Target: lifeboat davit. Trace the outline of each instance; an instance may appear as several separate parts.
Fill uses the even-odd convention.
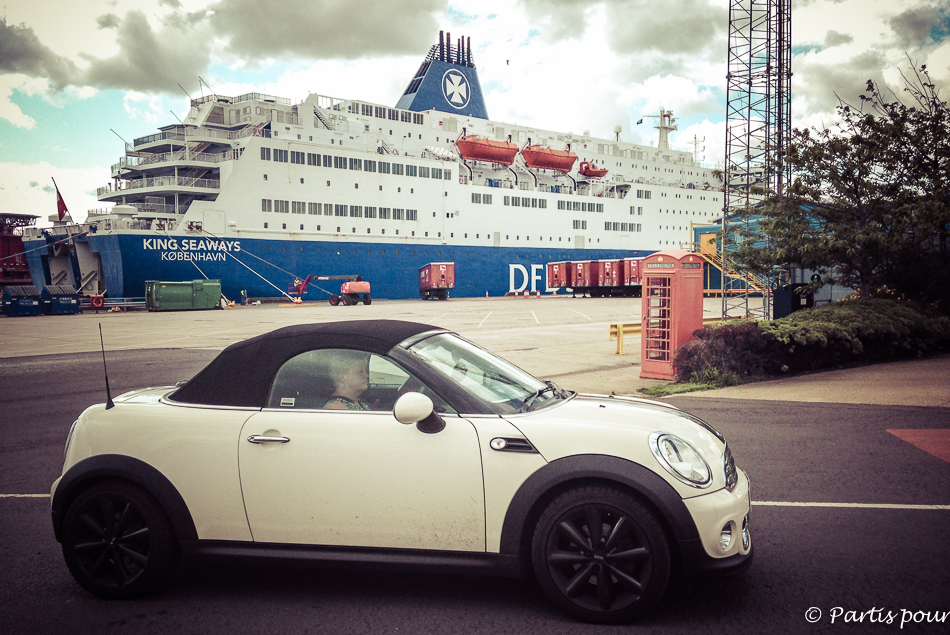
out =
[[[608,172],[608,170],[603,168],[598,168],[590,162],[585,161],[580,164],[579,173],[584,176],[599,178],[605,176]]]
[[[470,135],[456,141],[456,146],[463,159],[493,162],[511,166],[518,151],[518,146],[512,143],[487,139],[476,135]]]
[[[565,150],[556,150],[539,145],[531,145],[522,150],[522,154],[528,167],[537,168],[550,169],[563,172],[569,172],[577,159],[577,155],[571,151]]]

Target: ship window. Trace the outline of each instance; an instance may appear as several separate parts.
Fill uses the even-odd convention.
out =
[[[304,182],[304,178],[300,178],[300,183],[303,184]]]
[[[302,231],[304,230],[304,226],[302,223],[300,226],[300,230]],[[301,246],[300,251],[303,252],[304,250],[303,246],[302,248]]]
[[[449,180],[451,179],[452,171],[450,170],[444,170],[444,178],[445,180]]]
[[[262,199],[262,212],[271,212],[272,210],[272,200],[270,199]]]
[[[287,227],[286,223],[283,223],[282,225],[282,229],[286,230]],[[284,251],[286,251],[286,247],[284,247]]]
[[[323,167],[332,167],[332,156],[330,155],[323,155],[322,158],[322,163]]]
[[[261,160],[271,160],[271,149],[268,147],[262,147],[260,148],[261,152]]]
[[[264,180],[267,180],[268,179],[268,175],[266,174],[264,174],[263,177]]]
[[[268,224],[266,221],[264,224],[264,228],[266,229],[268,228]]]

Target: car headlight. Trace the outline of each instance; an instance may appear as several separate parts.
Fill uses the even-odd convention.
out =
[[[688,485],[699,488],[708,487],[712,482],[712,474],[708,465],[701,455],[687,442],[674,435],[666,433],[652,433],[649,440],[652,452],[663,467],[678,479]]]

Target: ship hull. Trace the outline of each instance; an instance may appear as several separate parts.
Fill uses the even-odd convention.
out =
[[[456,285],[452,292],[455,297],[496,296],[512,293],[556,291],[546,285],[546,263],[557,261],[615,259],[648,255],[651,250],[554,248],[534,247],[487,247],[429,244],[410,245],[389,243],[246,238],[215,240],[185,235],[158,237],[141,233],[88,235],[89,249],[100,258],[107,296],[135,298],[144,296],[146,280],[181,281],[209,278],[222,280],[222,294],[231,300],[241,300],[243,290],[248,297],[278,297],[291,289],[295,279],[310,276],[361,275],[372,284],[372,297],[383,299],[419,298],[418,269],[429,262],[455,262]],[[303,300],[325,300],[332,293],[339,293],[339,282],[317,281],[311,283]],[[44,280],[50,267],[44,266],[42,249],[31,252],[30,267],[33,280]],[[43,241],[28,241],[27,249],[43,247]]]

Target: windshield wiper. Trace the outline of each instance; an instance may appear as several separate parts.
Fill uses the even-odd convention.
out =
[[[525,412],[539,398],[545,393],[549,391],[556,396],[561,397],[562,393],[561,389],[552,381],[545,381],[546,386],[538,390],[524,400],[524,405],[519,410],[519,412]]]

